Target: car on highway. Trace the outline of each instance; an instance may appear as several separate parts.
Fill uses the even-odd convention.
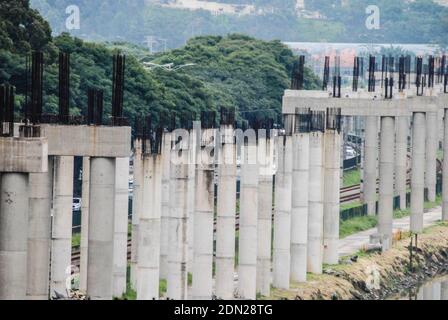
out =
[[[80,211],[81,209],[81,198],[73,198],[72,207],[72,211]]]

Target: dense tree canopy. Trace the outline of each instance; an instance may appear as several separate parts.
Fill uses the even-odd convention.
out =
[[[70,98],[71,114],[77,115],[86,114],[87,98],[86,92],[90,87],[104,90],[106,114],[110,114],[111,104],[112,70],[112,55],[120,50],[127,54],[125,81],[124,114],[133,122],[137,116],[151,113],[156,120],[164,113],[186,114],[199,116],[200,111],[208,109],[217,109],[222,106],[237,108],[240,117],[245,117],[248,110],[263,109],[274,117],[281,111],[281,99],[284,89],[288,88],[292,65],[295,58],[290,50],[278,41],[267,42],[236,34],[225,37],[215,36],[193,38],[182,48],[153,56],[149,55],[147,51],[136,46],[123,43],[98,44],[86,42],[64,33],[52,40],[50,28],[37,12],[28,8],[28,1],[21,1],[12,6],[0,5],[1,22],[9,27],[1,41],[10,44],[0,47],[0,83],[11,83],[17,87],[17,105],[23,108],[26,89],[26,75],[25,58],[33,50],[43,50],[45,59],[44,86],[44,112],[56,114],[58,107],[58,51],[71,52],[71,79]],[[174,72],[161,69],[146,71],[143,65],[144,60],[159,64],[170,63],[177,65],[191,63],[195,65]],[[317,88],[319,80],[307,69],[306,84],[308,88]],[[10,15],[12,11],[21,13],[17,15]]]

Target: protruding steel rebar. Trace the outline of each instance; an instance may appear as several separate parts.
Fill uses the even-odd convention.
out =
[[[341,98],[341,82],[340,63],[340,57],[335,57],[335,63],[333,79],[333,97],[336,98]]]
[[[352,90],[355,92],[359,91],[358,90],[359,79],[360,71],[359,69],[360,65],[360,58],[355,56],[354,58],[353,77]]]
[[[429,56],[428,61],[428,88],[433,88],[434,86],[435,68],[435,60],[433,56]]]
[[[70,54],[61,52],[59,54],[59,122],[63,124],[69,124],[69,111],[70,89]]]
[[[370,56],[369,61],[369,69],[368,90],[370,92],[375,92],[376,87],[375,70],[375,56]]]
[[[422,77],[423,69],[423,58],[421,57],[416,57],[415,61],[416,67],[415,66],[416,74],[416,81],[415,81],[417,89],[417,96],[422,96],[424,92],[424,78]]]
[[[326,129],[329,130],[335,130],[339,133],[341,131],[342,125],[342,120],[341,109],[339,108],[327,108],[326,117]]]
[[[223,125],[234,125],[235,123],[235,109],[233,108],[226,108],[222,107],[220,110],[220,124]]]
[[[201,128],[204,129],[212,129],[216,127],[216,112],[214,111],[202,111],[201,114]]]
[[[402,55],[399,59],[399,91],[402,92],[403,92],[404,89],[406,89],[406,84],[407,80],[406,71],[405,65],[406,65],[405,57],[403,56]]]
[[[313,132],[325,132],[326,124],[326,115],[325,111],[311,111],[311,122],[310,131]]]
[[[7,137],[14,137],[14,87],[7,85],[2,85],[0,88],[0,136]]]
[[[292,74],[291,89],[294,90],[301,90],[303,89],[304,81],[304,74],[305,56],[301,55],[298,60],[297,59],[294,63]]]
[[[297,133],[309,133],[311,130],[311,116],[312,116],[310,108],[296,108],[295,111],[295,119],[294,132]]]
[[[328,85],[330,78],[330,58],[331,57],[327,56],[325,58],[324,68],[323,79],[323,85],[322,90],[324,91],[328,90]]]
[[[89,89],[88,92],[88,103],[87,120],[87,124],[90,125],[97,125],[99,126],[103,124],[103,91],[101,90],[93,89]]]
[[[31,103],[30,110],[27,111],[27,118],[34,124],[39,124],[41,119],[43,108],[43,52],[32,52],[31,75]]]
[[[125,62],[126,60],[124,55],[119,54],[113,56],[113,75],[112,98],[112,125],[117,126],[123,125],[123,106],[124,96],[125,74]]]

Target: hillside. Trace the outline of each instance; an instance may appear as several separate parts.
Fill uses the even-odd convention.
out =
[[[440,43],[447,45],[446,31],[448,27],[448,8],[430,0],[374,0],[299,0],[217,0],[213,1],[197,0],[130,0],[125,1],[93,0],[32,0],[32,6],[40,11],[50,22],[54,32],[58,34],[65,31],[66,7],[74,3],[79,6],[81,17],[81,26],[79,30],[70,30],[71,34],[88,40],[117,41],[126,41],[141,45],[149,41],[156,51],[183,46],[190,38],[200,35],[226,35],[230,33],[241,33],[265,40],[277,39],[288,42],[307,41],[318,42],[417,43]],[[367,30],[365,26],[367,6],[372,4],[379,5],[381,17],[381,30]],[[235,11],[230,13],[225,10]]]
[[[71,113],[77,115],[86,113],[88,87],[103,89],[105,93],[105,113],[110,114],[112,67],[112,56],[114,52],[122,51],[128,54],[125,80],[124,114],[133,122],[139,115],[152,113],[156,120],[161,113],[179,114],[199,114],[201,110],[217,109],[221,106],[235,107],[239,110],[270,109],[273,117],[280,113],[282,92],[289,86],[291,69],[295,58],[292,52],[278,41],[267,42],[240,35],[231,35],[227,37],[201,37],[190,40],[185,47],[154,56],[148,55],[146,50],[125,43],[115,44],[105,44],[91,43],[72,37],[65,33],[55,38],[51,38],[51,29],[37,12],[29,8],[27,0],[0,3],[1,30],[0,41],[2,45],[0,51],[0,83],[11,83],[17,87],[17,96],[16,103],[18,108],[24,108],[25,78],[25,56],[32,50],[43,50],[45,55],[44,92],[44,111],[55,113],[58,106],[58,73],[57,56],[59,49],[71,53]],[[172,72],[161,69],[146,72],[141,61],[178,64],[195,63],[193,67]],[[310,75],[306,84],[308,88],[316,87],[319,81]]]

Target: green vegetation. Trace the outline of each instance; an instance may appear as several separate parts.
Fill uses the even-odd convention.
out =
[[[356,217],[345,221],[341,221],[340,226],[340,238],[345,238],[350,235],[363,231],[373,228],[377,225],[377,217],[371,216],[364,216],[362,217]]]
[[[350,235],[376,227],[377,223],[377,217],[367,216],[357,217],[350,219],[346,221],[341,221],[340,226],[340,237],[345,238]],[[437,195],[435,202],[431,202],[427,201],[424,204],[424,209],[427,210],[434,208],[441,205],[442,201],[441,195]],[[408,208],[404,210],[395,210],[393,214],[393,219],[398,219],[406,217],[410,215],[410,209]]]
[[[359,185],[361,182],[361,172],[359,168],[355,169],[354,169],[347,171],[344,172],[343,181],[343,187],[348,187],[356,185]]]
[[[116,41],[122,39],[140,45],[148,35],[166,39],[168,48],[177,48],[184,45],[188,39],[198,35],[224,35],[237,32],[266,40],[279,39],[286,41],[389,43],[437,43],[448,44],[446,33],[448,26],[448,8],[441,6],[430,0],[417,0],[413,1],[399,0],[345,0],[305,0],[306,9],[311,13],[317,13],[317,16],[300,16],[294,11],[296,0],[215,0],[218,2],[254,4],[257,10],[262,10],[265,14],[244,16],[230,15],[215,15],[203,10],[193,11],[160,7],[153,4],[145,4],[145,0],[112,1],[108,0],[32,0],[33,8],[37,8],[50,22],[56,34],[67,31],[65,21],[68,16],[64,11],[68,5],[75,4],[79,6],[81,14],[81,30],[71,30],[73,35],[96,41]],[[380,8],[381,21],[380,30],[367,30],[365,26],[366,8],[373,4]]]
[[[5,26],[0,35],[0,42],[4,44],[0,50],[0,83],[12,83],[17,89],[16,106],[23,110],[26,90],[25,74],[26,76],[25,57],[32,50],[43,50],[45,58],[44,89],[44,113],[55,113],[58,109],[58,51],[71,52],[71,115],[86,115],[87,90],[92,87],[104,90],[106,118],[111,114],[112,55],[119,51],[130,52],[126,64],[124,104],[124,114],[133,123],[137,116],[149,114],[157,121],[161,114],[194,115],[198,116],[201,110],[216,109],[222,106],[233,107],[241,111],[260,109],[271,111],[265,113],[276,119],[281,110],[281,100],[284,89],[289,88],[291,68],[295,59],[292,51],[278,41],[265,42],[242,35],[233,34],[226,37],[212,36],[195,38],[188,41],[185,47],[167,53],[150,56],[138,47],[122,43],[104,45],[91,43],[72,37],[65,33],[55,38],[50,38],[51,31],[48,25],[36,12],[28,7],[28,0],[0,3],[1,24]],[[194,63],[194,66],[173,72],[160,69],[146,72],[141,61],[179,64]],[[320,82],[307,70],[305,88],[317,88]],[[19,12],[19,16],[8,14],[11,12]],[[244,117],[246,113],[238,113],[239,118]],[[103,12],[95,6],[95,13]],[[121,19],[127,23],[129,19]]]
[[[80,233],[76,233],[72,235],[72,247],[74,248],[78,248],[80,247],[81,239],[81,235]]]

